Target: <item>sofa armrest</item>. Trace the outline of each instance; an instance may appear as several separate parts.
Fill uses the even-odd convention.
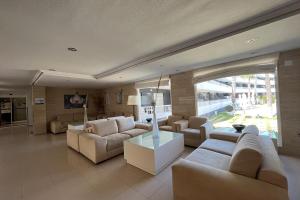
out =
[[[89,133],[83,133],[79,135],[79,146],[80,152],[88,158],[95,163],[101,162],[102,161],[106,159],[107,153],[107,148],[106,150],[107,144],[107,140],[104,138],[98,135]]]
[[[214,139],[223,140],[232,142],[236,143],[238,139],[241,134],[237,133],[233,133],[221,132],[215,132],[213,131],[209,134],[209,138]]]
[[[213,129],[214,129],[213,124],[211,121],[207,121],[207,122],[201,125],[200,128],[200,133],[204,136],[201,136],[205,138],[204,139],[208,138],[209,136],[209,135]]]
[[[254,179],[232,173],[228,171],[218,169],[187,160],[182,159],[172,166],[173,187],[174,197],[175,200],[194,200],[203,199],[212,200],[216,199],[247,200],[254,200],[252,199],[261,200],[269,199],[276,200],[288,200],[288,191],[284,189],[268,183]]]
[[[151,131],[152,129],[152,125],[151,124],[139,123],[135,123],[135,128],[143,129]]]
[[[177,121],[173,123],[176,129],[174,130],[178,131],[181,131],[187,128],[188,128],[188,120],[181,120]]]
[[[164,120],[158,120],[158,126],[162,126],[167,125],[167,119],[162,119]]]

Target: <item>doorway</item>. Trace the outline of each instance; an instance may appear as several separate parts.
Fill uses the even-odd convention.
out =
[[[27,102],[26,97],[0,97],[0,126],[3,127],[13,125],[26,125],[27,123]]]

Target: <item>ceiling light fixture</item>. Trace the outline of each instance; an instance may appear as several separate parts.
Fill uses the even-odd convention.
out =
[[[252,44],[256,42],[256,40],[257,39],[253,38],[246,41],[247,44]]]
[[[67,48],[68,50],[69,51],[73,51],[73,52],[77,51],[77,49],[72,47]]]

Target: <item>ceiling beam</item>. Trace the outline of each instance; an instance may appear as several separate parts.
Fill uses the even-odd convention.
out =
[[[148,55],[129,62],[123,65],[118,66],[110,70],[105,71],[94,76],[99,79],[118,73],[127,69],[135,67],[144,64],[150,63],[179,53],[195,48],[229,37],[249,30],[255,28],[295,15],[300,13],[300,0],[294,1],[288,3],[283,6],[267,11],[262,14],[237,23],[231,25],[208,33],[194,38],[194,39],[189,40],[161,50]]]

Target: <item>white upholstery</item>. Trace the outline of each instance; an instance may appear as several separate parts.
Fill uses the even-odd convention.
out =
[[[142,134],[148,132],[148,130],[136,128],[135,128],[133,129],[132,129],[122,132],[122,134],[129,135],[130,137],[134,137]]]
[[[103,137],[107,142],[107,147],[106,145],[107,151],[108,151],[118,148],[123,147],[123,141],[130,138],[130,136],[129,135],[118,133],[114,133],[116,134],[113,134]]]
[[[204,149],[198,148],[190,154],[186,159],[187,160],[193,161],[198,163],[207,165],[220,169],[224,170],[228,170],[231,157],[227,155],[211,151]]]
[[[208,139],[200,145],[200,149],[201,148],[209,150],[220,153],[225,154],[231,156],[233,153],[236,146],[236,143],[232,142],[226,141],[215,139]]]
[[[257,174],[263,158],[260,144],[258,140],[258,136],[257,136],[253,134],[246,134],[237,144],[235,149],[234,150],[231,161],[230,162],[230,171],[235,173],[238,174],[250,177],[255,178]]]
[[[127,117],[125,118],[120,118],[116,119],[118,125],[119,131],[120,132],[122,132],[135,128],[135,126],[134,119],[131,117]]]
[[[117,120],[107,120],[103,121],[99,121],[96,123],[92,124],[94,132],[94,134],[96,134],[100,136],[106,136],[111,134],[118,133],[118,127],[116,121]]]

